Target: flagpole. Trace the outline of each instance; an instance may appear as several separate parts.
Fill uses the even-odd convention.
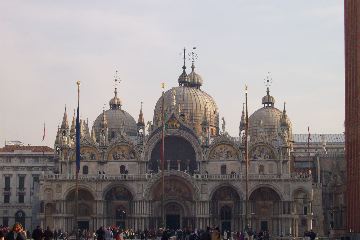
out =
[[[165,153],[164,149],[165,125],[165,120],[164,101],[164,91],[165,85],[166,84],[162,83],[162,141],[161,154],[162,158],[161,161],[162,187],[161,209],[162,224],[165,229],[165,211],[164,207],[165,195],[165,186],[164,169],[164,165],[165,159],[164,161],[165,156],[164,153]]]
[[[245,110],[246,108],[245,117],[246,121],[245,122],[245,156],[246,166],[245,170],[246,170],[245,188],[245,229],[248,229],[248,167],[249,163],[248,146],[248,126],[249,128],[248,119],[248,94],[247,85],[245,85]]]
[[[80,142],[80,137],[79,114],[79,110],[80,90],[80,81],[78,81],[76,82],[77,86],[77,110],[76,129],[76,179],[75,198],[75,232],[76,240],[80,239],[79,238],[78,233],[78,197],[79,193],[78,184],[78,176],[80,165]]]

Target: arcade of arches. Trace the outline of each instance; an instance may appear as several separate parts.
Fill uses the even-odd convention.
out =
[[[241,149],[235,146],[233,142],[226,140],[227,135],[222,136],[220,140],[214,142],[218,147],[207,146],[206,149],[198,139],[189,139],[193,135],[176,130],[176,135],[167,135],[165,139],[164,172],[160,166],[161,144],[158,132],[153,135],[153,139],[148,140],[149,148],[143,148],[144,152],[138,155],[137,149],[144,145],[136,145],[136,153],[138,157],[107,158],[101,161],[92,160],[87,162],[88,166],[86,173],[81,175],[81,184],[79,188],[79,207],[75,210],[75,203],[74,178],[70,178],[68,182],[59,188],[55,178],[47,183],[48,188],[63,194],[60,199],[45,198],[43,205],[42,226],[56,226],[67,231],[72,230],[75,224],[74,219],[74,212],[78,210],[78,228],[94,230],[101,226],[117,225],[121,228],[144,229],[155,229],[165,226],[174,229],[182,228],[199,229],[204,229],[208,226],[218,226],[222,233],[226,230],[233,231],[244,231],[246,222],[256,231],[269,230],[273,236],[288,235],[299,236],[313,225],[309,193],[311,188],[311,180],[303,178],[291,178],[291,174],[286,172],[281,176],[283,169],[276,175],[276,179],[282,178],[273,182],[274,174],[270,174],[270,166],[274,166],[274,158],[254,159],[250,170],[251,174],[250,185],[252,190],[245,194],[244,169],[244,161],[239,156]],[[245,217],[246,204],[249,208]],[[257,177],[260,171],[262,177]],[[248,201],[244,198],[248,195]],[[110,152],[113,147],[109,146]]]

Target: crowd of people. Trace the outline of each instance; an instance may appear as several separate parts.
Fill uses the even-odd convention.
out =
[[[83,230],[78,230],[78,235],[80,240],[123,240],[127,239],[156,240],[243,240],[247,239],[258,240],[270,240],[270,235],[268,231],[262,231],[258,232],[248,229],[243,232],[232,232],[225,229],[222,233],[218,227],[209,227],[205,230],[197,229],[193,230],[186,228],[174,230],[161,228],[154,230],[142,230],[135,231],[131,229],[124,229],[114,226],[107,227],[101,227],[95,231]],[[38,225],[31,233],[16,222],[12,228],[0,226],[0,240],[25,240],[29,239],[40,240],[62,240],[75,239],[76,235],[75,232],[69,234],[59,229],[53,231],[48,227],[44,230]],[[305,239],[315,240],[316,234],[311,230],[304,233]]]
[[[28,230],[25,229],[21,224],[17,223],[15,223],[12,228],[5,226],[0,226],[0,240],[25,240],[29,239],[38,240],[54,240],[67,239],[66,235],[60,230],[56,231],[58,230],[53,231],[48,227],[44,230],[39,226],[38,226],[34,229],[32,233]]]

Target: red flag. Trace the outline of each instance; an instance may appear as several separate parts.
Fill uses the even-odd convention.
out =
[[[45,124],[44,122],[43,133],[42,141],[44,141],[46,135],[46,131]]]

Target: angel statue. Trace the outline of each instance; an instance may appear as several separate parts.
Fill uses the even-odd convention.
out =
[[[149,135],[152,130],[152,123],[153,122],[149,121],[147,123],[147,129]]]
[[[222,132],[225,133],[225,125],[226,123],[224,117],[222,117]]]

